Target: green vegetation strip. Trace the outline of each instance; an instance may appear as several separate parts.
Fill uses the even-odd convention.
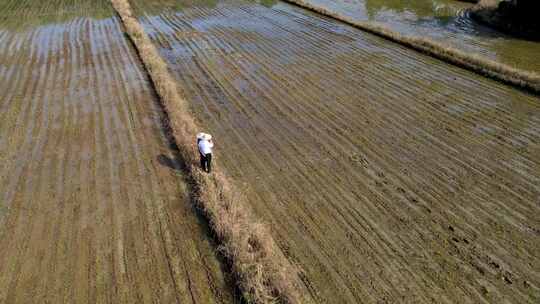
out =
[[[80,1],[72,0],[68,1],[64,0],[50,0],[46,1],[28,0],[0,0],[0,25],[3,30],[17,31],[20,32],[40,26],[45,26],[51,24],[65,23],[78,18],[91,18],[100,20],[112,17],[113,13],[109,1],[105,0]]]
[[[300,301],[299,281],[296,269],[288,262],[265,226],[257,220],[244,198],[235,190],[224,173],[218,168],[211,174],[202,173],[197,164],[198,153],[195,147],[195,135],[201,130],[191,114],[188,102],[181,97],[164,61],[138,21],[133,14],[128,0],[110,0],[121,19],[128,35],[134,44],[151,79],[169,120],[169,124],[180,153],[186,163],[189,175],[193,183],[195,201],[203,211],[219,241],[221,251],[230,263],[237,280],[237,284],[247,303],[295,303]]]
[[[496,62],[490,59],[473,54],[467,53],[449,46],[425,38],[410,36],[406,36],[386,28],[378,24],[357,21],[322,7],[316,6],[303,0],[283,0],[290,3],[338,20],[365,31],[387,39],[452,64],[459,66],[501,82],[521,88],[536,94],[540,94],[540,77],[537,73],[529,72],[514,68],[510,66]]]

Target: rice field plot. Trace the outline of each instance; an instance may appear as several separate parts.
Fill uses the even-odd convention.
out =
[[[214,136],[216,144],[215,164],[225,168],[246,195],[259,216],[272,227],[272,232],[289,259],[299,265],[306,291],[315,303],[538,303],[540,296],[540,99],[422,55],[332,20],[280,2],[272,4],[236,1],[220,1],[201,4],[179,1],[172,8],[159,1],[133,0],[133,4],[141,21],[173,72],[180,90],[191,103],[195,116]]]
[[[524,71],[528,71],[536,73],[540,73],[540,63],[537,59],[540,49],[540,43],[505,34],[475,21],[468,10],[475,4],[462,1],[450,0],[430,0],[408,1],[380,0],[306,0],[309,4],[329,10],[337,14],[351,18],[356,21],[376,23],[407,36],[428,37],[432,40],[441,42],[451,47],[488,58]]]
[[[10,0],[0,4],[0,163],[0,303],[230,303],[236,300],[230,284],[209,238],[205,223],[194,213],[180,163],[163,126],[164,115],[158,105],[156,97],[136,54],[124,35],[121,25],[108,1],[20,1]]]

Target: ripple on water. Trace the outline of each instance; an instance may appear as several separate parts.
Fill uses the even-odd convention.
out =
[[[540,72],[540,61],[536,59],[540,53],[540,43],[519,39],[502,33],[474,21],[468,10],[473,4],[450,0],[426,1],[364,0],[306,0],[311,4],[325,8],[360,21],[375,21],[403,34],[428,37],[464,51],[478,53],[496,61],[529,71]]]

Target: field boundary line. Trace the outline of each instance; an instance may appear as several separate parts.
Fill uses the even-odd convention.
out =
[[[133,43],[153,85],[166,114],[168,123],[188,174],[188,178],[192,185],[192,198],[208,221],[219,243],[219,250],[227,260],[234,274],[237,285],[247,303],[299,303],[301,296],[298,269],[287,260],[270,233],[266,225],[256,218],[253,211],[241,193],[235,189],[224,172],[218,168],[211,174],[204,173],[198,167],[198,152],[195,146],[195,136],[201,129],[197,124],[190,110],[188,102],[179,94],[174,79],[169,73],[167,65],[133,13],[128,0],[110,0],[121,20],[128,36]]]
[[[362,30],[391,41],[446,62],[471,71],[494,80],[516,87],[535,94],[540,94],[540,74],[515,68],[509,65],[497,62],[483,56],[468,53],[447,45],[428,39],[416,36],[410,36],[401,34],[386,27],[378,23],[374,23],[358,21],[322,7],[311,4],[304,0],[283,0],[286,2],[337,20]]]

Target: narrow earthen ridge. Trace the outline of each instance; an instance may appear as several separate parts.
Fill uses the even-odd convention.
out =
[[[425,38],[410,36],[406,36],[384,27],[379,24],[357,21],[324,8],[309,3],[304,0],[283,0],[301,7],[338,20],[360,29],[429,55],[444,61],[472,71],[495,80],[523,89],[536,94],[540,94],[540,75],[533,72],[529,72],[514,68],[508,65],[499,63],[487,58],[465,52],[457,49]]]
[[[193,183],[194,195],[197,204],[207,218],[220,244],[220,250],[229,262],[243,296],[248,303],[297,303],[301,301],[297,269],[290,264],[274,241],[267,228],[255,218],[252,210],[242,196],[234,189],[225,174],[218,168],[211,174],[203,173],[197,166],[198,153],[195,147],[195,134],[201,130],[192,116],[187,101],[181,97],[164,61],[138,21],[133,14],[128,0],[110,0],[121,19],[128,35],[134,44],[154,86],[168,117],[173,136],[186,165],[189,176]]]

